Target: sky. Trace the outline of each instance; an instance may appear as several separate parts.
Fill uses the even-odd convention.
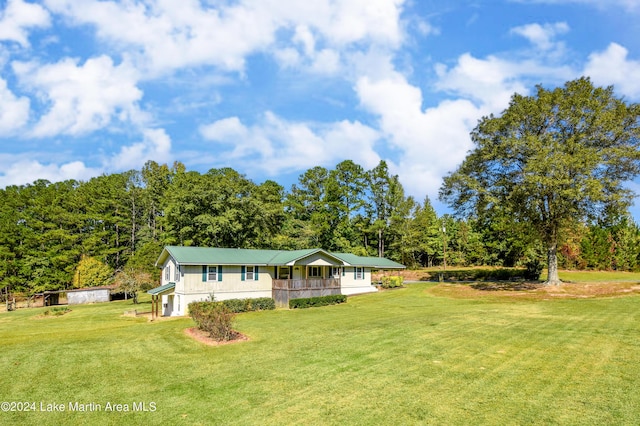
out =
[[[532,94],[538,84],[552,89],[580,76],[589,76],[596,85],[614,85],[615,93],[629,102],[640,102],[640,0],[119,0],[0,0],[0,187],[30,183],[40,178],[54,182],[70,179],[87,180],[95,176],[141,168],[147,160],[170,164],[180,160],[188,169],[204,172],[212,168],[231,167],[257,183],[272,179],[288,189],[304,171],[317,165],[331,168],[347,158],[369,169],[385,159],[392,174],[398,174],[407,194],[421,201],[428,195],[438,211],[447,210],[436,200],[443,176],[456,169],[472,146],[469,134],[483,116],[502,113],[514,93]]]

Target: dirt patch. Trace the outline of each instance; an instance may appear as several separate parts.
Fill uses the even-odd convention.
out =
[[[199,342],[209,346],[219,346],[248,341],[249,339],[248,337],[236,331],[234,339],[227,341],[217,341],[213,339],[209,336],[207,332],[201,330],[196,327],[192,327],[184,330],[185,334],[190,337]]]

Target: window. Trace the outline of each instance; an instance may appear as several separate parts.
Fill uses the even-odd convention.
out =
[[[322,268],[318,266],[313,266],[309,267],[309,277],[312,278],[321,278],[322,276]]]
[[[339,278],[339,277],[341,273],[341,268],[339,267],[332,267],[332,276],[335,278]]]
[[[181,271],[181,266],[179,265],[177,265],[175,269],[174,280],[175,282],[179,282],[180,281]]]
[[[278,279],[291,279],[290,272],[290,267],[278,267]]]
[[[254,273],[255,267],[253,266],[246,266],[246,280],[250,281],[255,280],[255,276]]]
[[[364,268],[362,267],[355,267],[355,279],[364,279]]]
[[[165,269],[165,280],[168,281],[170,280],[170,265],[167,265]]]
[[[207,281],[217,281],[218,274],[217,273],[217,266],[208,266]]]

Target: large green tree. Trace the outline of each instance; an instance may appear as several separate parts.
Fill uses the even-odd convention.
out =
[[[548,90],[539,85],[534,96],[513,95],[508,108],[499,116],[484,117],[471,134],[475,147],[457,170],[445,178],[440,194],[458,213],[482,215],[486,211],[500,209],[515,221],[525,222],[535,230],[547,249],[548,284],[560,284],[557,268],[557,248],[564,229],[576,221],[598,216],[605,210],[624,210],[631,201],[632,193],[623,184],[640,173],[640,105],[627,103],[614,95],[613,87],[595,87],[587,77],[565,83],[564,87]]]

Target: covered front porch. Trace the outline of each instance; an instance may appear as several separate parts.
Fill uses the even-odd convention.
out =
[[[302,265],[298,266],[278,267],[276,277],[272,282],[272,296],[277,307],[286,307],[291,299],[316,297],[341,294],[341,282],[340,278],[344,271],[343,267],[331,265],[329,266]]]

